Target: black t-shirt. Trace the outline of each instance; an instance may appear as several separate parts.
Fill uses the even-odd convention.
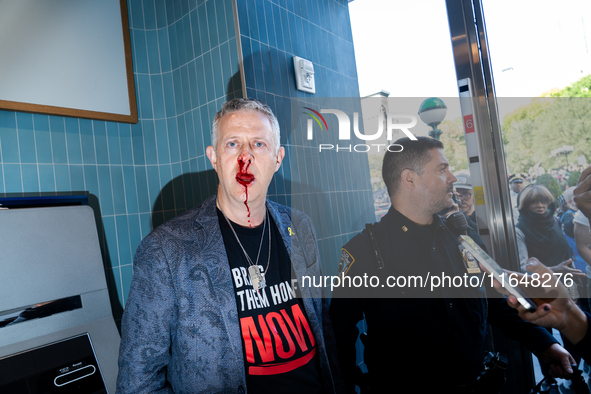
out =
[[[292,279],[291,270],[291,261],[276,225],[270,216],[263,234],[263,225],[255,228],[244,228],[232,222],[232,226],[253,263],[256,264],[260,246],[259,265],[265,273],[266,286],[258,291],[254,291],[248,275],[249,264],[240,245],[222,213],[217,209],[219,222],[231,270],[239,318],[244,355],[248,393],[322,393],[322,386],[317,345],[304,306],[299,296],[296,279]],[[269,224],[271,231],[271,257],[267,268],[269,252]]]

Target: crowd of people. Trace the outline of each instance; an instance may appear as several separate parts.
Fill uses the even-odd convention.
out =
[[[578,179],[579,174],[587,168],[585,165],[573,164],[565,165],[559,168],[555,168],[547,170],[540,168],[533,169],[533,168],[526,172],[513,174],[524,178],[523,179],[527,184],[536,183],[537,178],[541,175],[546,174],[550,175],[552,178],[557,180],[562,190],[565,191],[569,186],[569,181],[571,178],[571,173],[574,173],[575,178],[573,178],[571,182],[575,184]]]
[[[590,316],[588,300],[586,294],[580,295],[577,303],[572,293],[568,291],[566,287],[559,283],[556,276],[552,276],[554,286],[560,290],[560,294],[552,294],[549,302],[541,302],[536,311],[532,313],[525,310],[512,295],[508,298],[508,303],[519,311],[520,316],[526,320],[547,327],[551,327],[559,329],[566,341],[579,356],[591,363],[591,333],[589,329],[588,320]],[[589,218],[591,218],[591,167],[587,167],[580,176],[576,187],[567,189],[563,195],[563,212],[559,218],[565,238],[580,235],[574,246],[571,242],[571,257],[577,252],[582,259],[581,265],[575,265],[583,272],[587,273],[591,272],[588,267],[591,262],[588,258],[591,250],[591,236],[589,230]],[[540,262],[540,259],[532,258],[527,261],[525,269],[530,272],[541,274],[555,272],[553,267],[548,267]],[[578,286],[585,290],[585,282]],[[540,298],[544,298],[544,294],[540,294]]]
[[[591,240],[589,234],[589,222],[575,202],[575,187],[566,185],[562,194],[556,200],[550,190],[546,186],[536,183],[535,177],[528,177],[526,173],[517,173],[509,176],[512,209],[515,224],[521,271],[525,272],[529,257],[535,257],[543,264],[551,269],[554,273],[570,274],[579,279],[576,287],[569,289],[572,298],[579,300],[579,304],[584,310],[589,311],[588,293],[586,280],[587,274],[587,268],[591,263]],[[578,175],[579,166],[571,166],[570,171],[565,168],[548,172],[557,180],[568,180],[571,173]]]
[[[521,271],[526,272],[530,267],[535,268],[540,272],[549,272],[560,275],[564,278],[572,278],[571,286],[565,287],[564,300],[571,299],[582,311],[589,312],[589,307],[587,279],[587,267],[591,261],[586,261],[581,257],[574,233],[574,218],[579,210],[574,199],[574,187],[568,187],[567,180],[569,175],[566,170],[550,172],[560,184],[561,188],[565,188],[564,192],[556,199],[545,185],[536,183],[535,179],[528,178],[526,174],[515,174],[510,176],[509,181],[511,189],[511,200],[513,211]],[[581,353],[569,340],[567,335],[562,334],[562,338],[566,348],[574,357],[578,364],[581,358]],[[589,228],[579,233],[589,235]],[[581,249],[589,249],[585,244]],[[532,183],[525,185],[527,179]],[[584,213],[580,212],[579,217]]]
[[[267,189],[284,156],[277,118],[266,104],[254,99],[235,99],[225,103],[214,119],[207,155],[219,179],[218,191],[202,204],[161,225],[141,242],[134,259],[134,275],[123,315],[117,393],[342,393],[393,392],[402,381],[413,385],[402,392],[431,393],[498,393],[504,382],[505,359],[491,351],[488,324],[499,326],[505,335],[522,343],[546,363],[550,376],[567,377],[573,373],[574,358],[543,326],[552,326],[562,331],[574,351],[584,358],[590,354],[587,315],[569,296],[548,299],[533,313],[524,310],[514,299],[488,297],[482,280],[485,274],[458,241],[458,235],[468,235],[485,249],[476,224],[473,189],[469,177],[454,177],[440,141],[427,137],[396,140],[402,151],[385,153],[382,174],[392,204],[387,214],[343,245],[339,267],[339,279],[371,277],[388,284],[391,278],[413,278],[437,275],[468,279],[477,286],[433,286],[427,297],[420,286],[360,286],[335,288],[330,305],[323,286],[306,286],[303,277],[323,277],[321,259],[312,220],[300,211],[267,200]],[[516,203],[519,212],[520,254],[525,260],[525,269],[543,272],[547,269],[583,276],[581,270],[571,267],[572,247],[555,216],[554,198],[533,184],[518,191]],[[586,169],[560,217],[579,246],[584,220],[591,215],[591,169]],[[362,373],[358,367],[356,342],[360,336],[364,344],[363,358],[370,373]],[[365,319],[366,332],[359,333],[360,320]],[[512,181],[523,186],[525,179]],[[454,202],[454,186],[459,198]]]
[[[591,362],[588,342],[579,343],[586,332],[586,315],[591,311],[589,293],[591,270],[591,238],[588,218],[591,214],[587,201],[586,181],[591,175],[591,168],[574,165],[547,172],[559,183],[563,193],[556,199],[545,185],[536,183],[536,172],[509,174],[510,198],[518,249],[521,272],[549,273],[558,274],[564,279],[568,273],[574,285],[561,287],[562,294],[555,298],[554,304],[543,303],[534,314],[527,313],[514,297],[509,298],[509,304],[519,310],[521,316],[527,320],[549,327],[560,328],[563,340],[567,349],[574,355],[577,362],[583,357]],[[459,208],[467,217],[469,223],[475,219],[469,216],[474,212],[473,201],[460,194],[461,188],[471,187],[468,174],[453,185],[461,198]],[[569,176],[576,175],[580,188],[568,185]],[[579,210],[576,200],[585,207]],[[498,286],[502,293],[510,294]],[[559,313],[558,317],[552,313]]]

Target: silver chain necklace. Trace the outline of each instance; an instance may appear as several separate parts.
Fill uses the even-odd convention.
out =
[[[267,227],[268,217],[268,211],[266,211],[260,243],[256,261],[254,264],[243,246],[237,234],[228,218],[222,210],[220,209],[230,228],[242,250],[246,258],[249,265],[248,274],[254,290],[258,291],[266,286],[265,276],[269,267],[270,262],[271,242],[271,224],[268,225],[268,243],[269,245],[267,265],[263,273],[259,270],[263,267],[258,265],[264,237],[265,228]]]

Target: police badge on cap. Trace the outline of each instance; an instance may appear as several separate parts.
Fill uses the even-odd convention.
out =
[[[520,182],[523,183],[527,175],[523,173],[518,173],[510,175],[509,180],[510,183],[516,182]]]

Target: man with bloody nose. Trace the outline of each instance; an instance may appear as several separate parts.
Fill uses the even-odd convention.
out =
[[[207,155],[218,175],[219,183],[216,203],[218,208],[233,222],[245,227],[259,226],[264,221],[267,189],[275,172],[279,169],[285,153],[284,148],[279,145],[278,125],[274,126],[266,113],[253,109],[243,109],[222,115],[218,114],[214,122],[212,134],[212,145],[207,148]]]
[[[140,245],[134,260],[134,275],[122,322],[122,339],[119,362],[118,393],[178,392],[207,393],[233,392],[238,393],[333,393],[341,391],[333,334],[326,300],[318,288],[298,288],[298,280],[303,276],[321,275],[319,255],[315,233],[310,219],[303,213],[267,200],[267,190],[275,172],[280,168],[285,152],[280,145],[280,132],[277,120],[269,107],[258,100],[235,99],[225,103],[214,119],[212,130],[212,145],[205,151],[219,178],[218,191],[202,204],[155,229]]]

